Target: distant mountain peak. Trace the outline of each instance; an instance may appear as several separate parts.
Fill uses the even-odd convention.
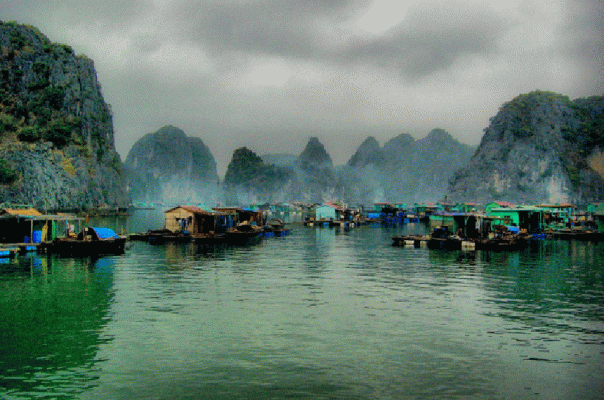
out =
[[[367,165],[381,165],[384,161],[384,155],[382,150],[377,140],[373,136],[369,136],[359,147],[355,153],[350,159],[347,164],[348,166],[355,167],[361,167]]]
[[[325,149],[323,145],[317,137],[311,137],[307,145],[299,157],[300,161],[311,164],[316,165],[326,165],[333,166],[333,162],[332,159]]]
[[[176,202],[197,201],[205,201],[216,196],[215,190],[218,178],[214,156],[200,137],[188,137],[183,130],[171,125],[167,125],[154,132],[145,135],[135,143],[127,155],[125,166],[129,173],[127,178],[131,195],[134,200],[144,200]]]

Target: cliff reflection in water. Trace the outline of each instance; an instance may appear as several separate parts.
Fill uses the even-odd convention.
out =
[[[100,345],[112,339],[103,335],[103,329],[109,318],[109,309],[113,299],[113,260],[109,258],[97,259],[62,259],[32,254],[12,260],[5,260],[0,266],[0,341],[2,348],[0,355],[0,384],[4,394],[58,396],[80,393],[94,383],[95,358]]]

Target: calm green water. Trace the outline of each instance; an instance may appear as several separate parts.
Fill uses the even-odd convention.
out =
[[[0,263],[0,398],[163,399],[307,398],[324,399],[601,399],[604,383],[604,244],[556,241],[538,243],[536,247],[519,253],[447,252],[392,247],[390,237],[404,230],[362,227],[349,231],[298,227],[287,238],[267,238],[256,246],[206,248],[193,245],[152,245],[135,241],[125,255],[94,260],[31,256]]]

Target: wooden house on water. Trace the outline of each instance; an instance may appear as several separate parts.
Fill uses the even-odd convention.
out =
[[[559,229],[567,227],[570,228],[572,223],[571,222],[573,216],[576,208],[576,206],[566,203],[561,204],[544,204],[537,206],[544,210],[544,220],[545,228],[550,229]]]
[[[493,222],[493,225],[511,225],[516,226],[529,232],[539,232],[543,229],[545,222],[545,211],[539,206],[512,206],[508,207],[490,208],[486,215],[499,218]]]
[[[264,215],[262,211],[255,211],[247,209],[236,207],[217,207],[212,209],[218,213],[221,213],[229,216],[233,222],[235,226],[241,224],[247,224],[260,227],[264,225]]]
[[[228,227],[233,226],[233,220],[228,214],[224,213],[208,211],[194,206],[181,205],[165,211],[165,229],[175,233],[178,232],[189,232],[190,234],[215,233],[224,232]]]
[[[40,243],[44,241],[51,241],[55,239],[68,236],[70,232],[76,231],[80,229],[81,218],[71,215],[66,214],[44,215],[34,208],[0,208],[0,243]]]

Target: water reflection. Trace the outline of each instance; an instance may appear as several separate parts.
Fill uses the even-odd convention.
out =
[[[13,394],[33,396],[40,395],[56,397],[79,393],[94,385],[97,351],[101,345],[112,339],[102,333],[109,317],[109,309],[113,298],[112,285],[114,266],[112,258],[94,260],[88,259],[60,259],[32,254],[18,258],[0,266],[0,339],[3,349],[0,353],[0,392],[7,396]]]

